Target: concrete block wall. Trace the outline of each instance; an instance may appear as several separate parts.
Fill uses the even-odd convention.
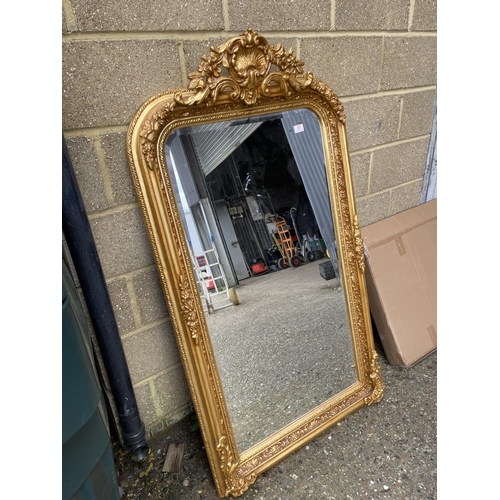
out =
[[[437,88],[436,73],[436,0],[254,0],[250,3],[239,0],[131,0],[125,4],[118,0],[63,0],[62,27],[62,93],[63,129],[98,249],[124,346],[141,414],[149,433],[157,432],[191,411],[191,401],[145,229],[135,195],[126,158],[125,139],[129,122],[140,105],[149,97],[168,88],[187,87],[188,73],[197,69],[201,56],[209,53],[209,47],[251,28],[267,38],[270,44],[281,43],[306,62],[304,68],[324,80],[339,95],[345,107],[356,201],[360,223],[364,226],[401,211],[418,205],[429,143]]]

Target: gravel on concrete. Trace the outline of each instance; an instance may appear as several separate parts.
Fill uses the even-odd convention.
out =
[[[437,498],[437,351],[410,368],[390,366],[375,335],[382,377],[386,388],[383,399],[378,403],[361,409],[334,426],[261,475],[243,496],[241,500],[372,499],[397,500],[429,500]],[[116,465],[123,499],[152,500],[214,500],[218,499],[200,432],[192,415],[177,423],[163,433],[148,440],[151,450],[149,457],[141,463],[134,462],[118,445],[114,444]],[[185,443],[185,448],[180,473],[162,473],[168,445],[172,443]]]

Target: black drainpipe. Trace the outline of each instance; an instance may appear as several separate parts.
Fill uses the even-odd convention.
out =
[[[149,449],[145,439],[145,427],[141,420],[120,336],[93,236],[85,209],[65,140],[63,135],[62,154],[62,186],[63,190],[62,203],[62,212],[63,230],[80,283],[101,353],[118,413],[123,439],[134,459],[140,461],[147,457]]]

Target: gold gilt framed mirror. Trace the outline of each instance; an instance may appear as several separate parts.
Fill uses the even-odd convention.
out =
[[[304,63],[280,45],[272,46],[252,29],[231,38],[202,57],[198,70],[189,75],[189,88],[164,91],[145,102],[133,118],[127,136],[127,150],[132,176],[154,255],[216,487],[220,497],[239,496],[256,480],[257,476],[357,409],[381,400],[384,389],[374,348],[365,283],[363,246],[354,202],[343,108],[335,93],[322,81],[303,70]]]

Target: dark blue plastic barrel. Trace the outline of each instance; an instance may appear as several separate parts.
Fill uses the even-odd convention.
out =
[[[62,289],[62,496],[63,500],[119,500],[120,496],[117,483],[116,470],[111,447],[108,422],[102,391],[95,367],[88,324],[75,285],[67,267],[63,260]]]

